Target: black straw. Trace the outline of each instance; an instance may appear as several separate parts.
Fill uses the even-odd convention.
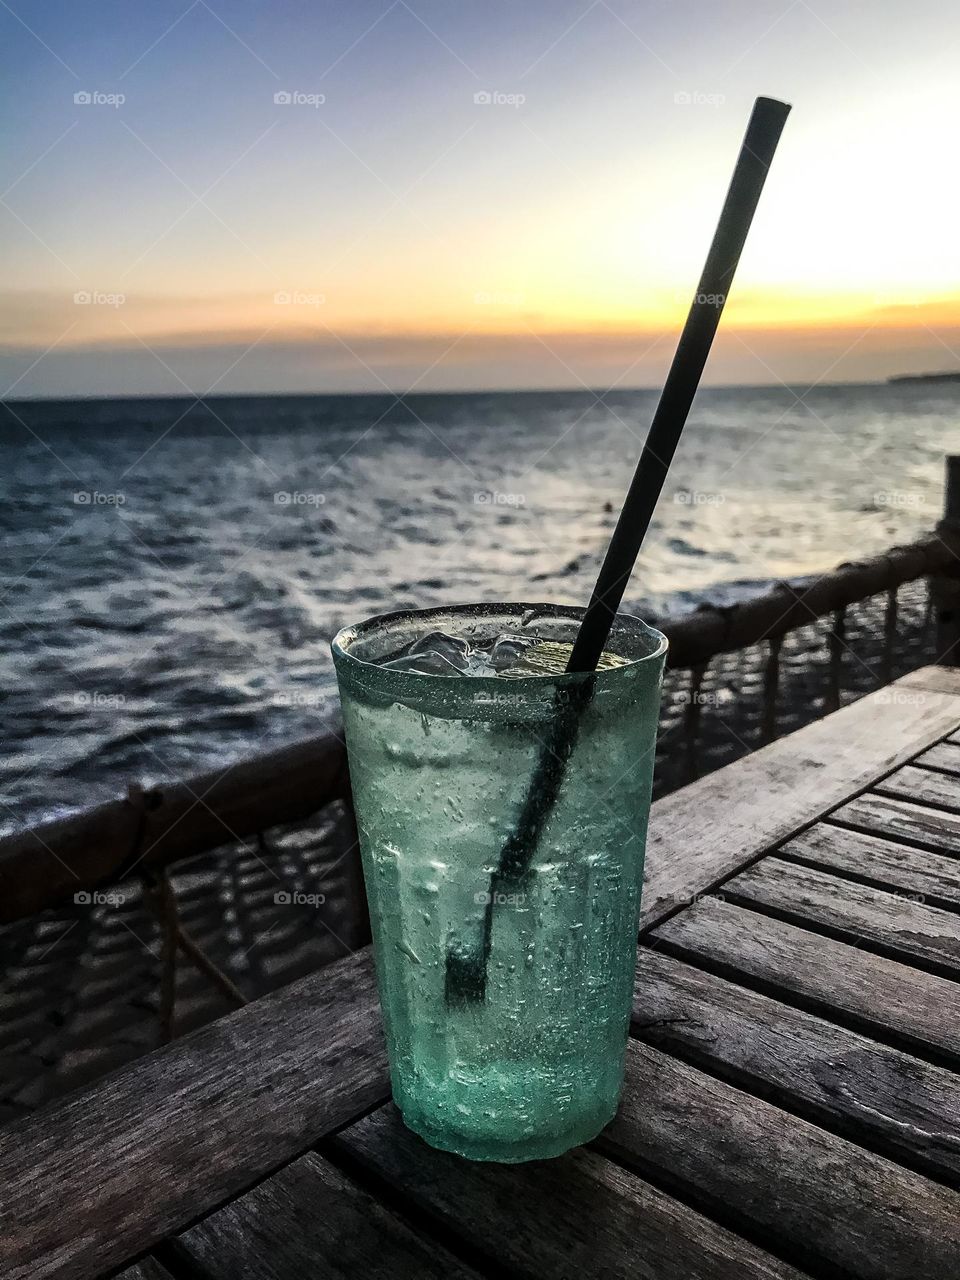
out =
[[[568,673],[590,673],[596,669],[661,492],[700,381],[751,223],[790,108],[779,101],[761,97],[756,100],[707,259],[632,481],[566,668]],[[492,912],[498,895],[528,873],[543,827],[556,803],[566,766],[576,742],[582,713],[592,696],[592,678],[558,693],[556,712],[514,830],[504,846],[486,898],[482,940],[477,948],[451,947],[447,954],[445,994],[448,1004],[476,1003],[484,1000],[492,932]]]
[[[569,672],[594,670],[602,653],[664,483],[704,369],[741,254],[790,106],[762,96],[756,100],[706,263],[631,484],[573,648],[567,668]]]

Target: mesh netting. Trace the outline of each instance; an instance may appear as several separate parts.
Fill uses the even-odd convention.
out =
[[[0,1123],[34,1109],[157,1046],[166,1038],[161,1015],[164,932],[141,881],[129,880],[83,902],[61,906],[0,930]],[[266,837],[226,846],[179,863],[168,873],[182,925],[212,963],[250,1000],[353,951],[368,939],[364,908],[343,829],[347,821],[340,803],[329,806],[308,826],[273,828]],[[180,952],[177,966],[173,1033],[181,1035],[236,1007],[221,987]]]
[[[896,596],[896,634],[888,634],[888,596],[874,596],[843,610],[842,634],[831,641],[836,620],[824,617],[784,635],[778,653],[775,703],[770,707],[765,696],[765,675],[770,649],[768,642],[714,657],[703,671],[670,670],[665,675],[654,793],[660,796],[752,751],[774,737],[783,736],[914,669],[936,661],[935,634],[929,588],[924,579],[902,585]]]

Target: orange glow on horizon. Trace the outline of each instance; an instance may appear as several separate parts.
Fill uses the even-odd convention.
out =
[[[116,294],[122,302],[77,307],[72,297],[47,296],[31,302],[14,298],[0,342],[8,352],[58,340],[63,347],[125,346],[139,341],[204,346],[234,342],[288,342],[304,344],[346,335],[398,340],[466,336],[576,335],[586,340],[666,335],[679,331],[692,297],[682,291],[653,293],[642,306],[604,307],[560,296],[548,297],[495,288],[478,289],[455,305],[426,307],[415,313],[386,299],[376,318],[317,289],[283,289],[268,295],[223,295],[189,298]],[[960,327],[960,296],[917,297],[906,290],[893,295],[798,293],[756,287],[733,293],[725,307],[723,329],[787,334],[800,331],[825,334],[856,329],[936,330]]]

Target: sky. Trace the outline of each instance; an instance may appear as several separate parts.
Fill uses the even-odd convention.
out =
[[[6,267],[0,298],[0,395],[41,396],[655,386],[662,380],[713,229],[754,96],[762,93],[793,103],[704,381],[718,385],[871,381],[902,372],[960,370],[960,180],[957,162],[960,9],[933,0],[708,0],[214,0],[84,0],[0,0],[0,77],[5,128],[0,159],[0,246]]]

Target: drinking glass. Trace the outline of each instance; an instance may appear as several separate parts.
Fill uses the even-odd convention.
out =
[[[634,972],[644,853],[666,639],[639,619],[617,615],[606,648],[626,663],[590,674],[447,676],[413,673],[384,666],[416,638],[437,630],[479,646],[504,633],[572,644],[583,610],[553,605],[493,604],[389,614],[341,631],[333,641],[394,1097],[407,1125],[432,1145],[472,1159],[511,1162],[551,1157],[594,1137],[615,1114],[622,1085]],[[556,745],[556,718],[575,704],[575,734],[526,866],[504,878],[496,872],[544,756]],[[449,966],[465,955],[479,958],[486,980],[481,993],[452,999]]]

